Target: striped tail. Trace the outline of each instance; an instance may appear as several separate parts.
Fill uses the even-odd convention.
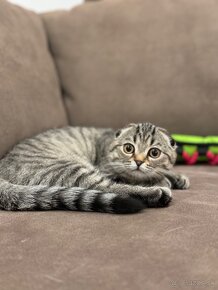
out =
[[[134,213],[139,212],[145,208],[143,202],[127,195],[122,195],[115,193],[107,193],[97,190],[89,190],[77,187],[68,188],[62,187],[51,187],[39,185],[37,186],[30,186],[16,185],[4,180],[0,179],[0,209],[7,210],[35,210],[39,209],[43,210],[60,209],[67,209],[75,211],[89,211],[121,214]]]

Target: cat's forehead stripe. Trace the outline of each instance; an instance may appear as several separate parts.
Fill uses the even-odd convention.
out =
[[[142,143],[148,145],[146,146],[150,146],[154,144],[156,140],[157,127],[151,123],[140,123],[135,126],[131,126],[128,128],[125,129],[127,130],[126,133],[124,128],[124,134],[123,134],[126,142],[133,142],[134,144],[139,143],[139,144]],[[132,130],[133,135],[127,131],[131,128],[134,129],[134,134]]]
[[[133,136],[133,142],[136,143],[137,143],[137,140],[140,144],[141,142],[146,143],[153,143],[155,139],[154,136],[156,132],[156,127],[152,124],[148,123],[141,123],[143,124],[138,124],[136,128],[135,129],[135,134]],[[152,140],[149,140],[150,139]]]
[[[144,143],[148,143],[148,142],[151,137],[150,133],[145,140]]]
[[[154,136],[156,132],[156,126],[153,125],[153,127],[151,131],[151,135]]]

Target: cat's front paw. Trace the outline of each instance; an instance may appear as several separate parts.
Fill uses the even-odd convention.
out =
[[[177,180],[176,178],[174,185],[172,186],[176,189],[188,189],[190,186],[190,182],[188,177],[184,175],[178,175]]]
[[[171,190],[167,187],[157,187],[149,197],[148,200],[148,207],[164,207],[168,206],[172,199],[172,194]]]

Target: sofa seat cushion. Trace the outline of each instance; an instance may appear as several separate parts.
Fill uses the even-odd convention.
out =
[[[137,215],[119,215],[62,211],[38,212],[0,212],[0,255],[1,259],[0,268],[0,274],[1,288],[22,290],[33,289],[75,289],[79,290],[86,289],[94,290],[99,289],[109,290],[114,289],[142,290],[147,289],[159,290],[178,289],[217,289],[217,275],[218,261],[217,257],[218,245],[218,229],[217,225],[218,215],[218,167],[201,166],[195,167],[179,166],[176,170],[187,174],[191,180],[191,188],[186,191],[174,191],[174,200],[168,208],[148,209]],[[200,287],[193,286],[193,283],[199,283]]]
[[[0,3],[0,124],[1,128],[0,133],[0,157],[16,143],[23,138],[31,136],[46,129],[67,124],[66,115],[62,101],[60,91],[59,84],[55,69],[49,50],[46,36],[41,19],[38,15],[2,0]]]
[[[137,122],[147,120],[167,128],[173,133],[196,134],[202,135],[217,134],[218,110],[218,73],[218,42],[217,38],[218,26],[217,12],[218,8],[218,2],[210,0],[186,1],[156,0],[109,0],[107,1],[93,1],[66,12],[57,12],[44,15],[44,19],[52,51],[55,58],[61,81],[68,113],[72,124],[83,125],[109,126],[118,127],[130,122]]]

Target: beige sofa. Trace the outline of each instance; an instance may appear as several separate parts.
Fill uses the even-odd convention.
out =
[[[69,124],[119,127],[129,122],[149,121],[167,128],[173,133],[202,134],[218,134],[218,20],[217,15],[218,5],[217,1],[119,0],[91,1],[70,11],[59,11],[42,15],[37,15],[1,0],[0,5],[0,156],[4,155],[17,141],[53,127],[60,127]],[[92,289],[150,289],[154,290],[177,289],[218,289],[218,241],[218,167],[206,166],[179,166],[175,169],[186,174],[191,178],[191,188],[186,191],[175,191],[172,204],[167,208],[147,210],[140,214],[124,216],[105,214],[63,211],[37,212],[0,212],[0,290],[53,289]]]

